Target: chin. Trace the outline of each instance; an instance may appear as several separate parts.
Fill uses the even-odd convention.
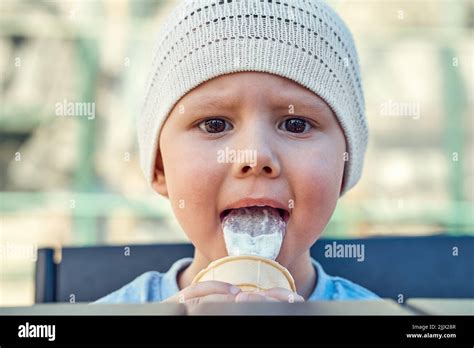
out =
[[[299,258],[303,255],[304,255],[305,251],[301,251],[296,249],[289,250],[282,247],[281,251],[280,252],[275,261],[276,261],[286,268],[288,268]]]
[[[211,255],[210,260],[211,262],[228,256],[227,250],[223,249],[225,250],[220,250],[216,252]]]
[[[288,257],[285,252],[280,252],[280,253],[277,257],[275,261],[276,261],[282,265],[283,266],[287,268],[289,264],[290,264],[292,260],[289,260]]]

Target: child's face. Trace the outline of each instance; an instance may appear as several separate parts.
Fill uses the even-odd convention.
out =
[[[174,212],[181,226],[201,254],[211,260],[227,256],[221,224],[220,213],[229,205],[243,198],[272,198],[287,206],[290,213],[286,234],[277,261],[287,267],[303,255],[318,238],[326,225],[334,210],[341,188],[344,166],[345,138],[334,114],[325,102],[315,94],[293,81],[271,74],[256,72],[242,72],[233,74],[223,75],[202,84],[184,96],[174,107],[163,127],[160,139],[160,152],[157,157],[156,176],[153,186],[157,192],[169,198]],[[251,150],[240,162],[225,155],[227,147],[227,154],[237,154],[239,150]],[[202,121],[210,119],[216,120],[208,124]],[[252,150],[256,157],[252,160]]]

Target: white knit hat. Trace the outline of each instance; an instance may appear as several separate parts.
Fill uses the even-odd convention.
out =
[[[206,81],[224,74],[243,71],[256,71],[270,73],[284,77],[296,82],[314,92],[330,106],[338,119],[346,137],[348,157],[344,172],[344,182],[341,195],[354,186],[361,176],[368,135],[365,114],[364,98],[361,84],[357,54],[351,33],[337,14],[324,2],[317,0],[183,0],[172,12],[165,21],[160,31],[150,74],[143,108],[137,124],[141,166],[150,185],[153,179],[160,132],[166,118],[175,105],[186,93]]]

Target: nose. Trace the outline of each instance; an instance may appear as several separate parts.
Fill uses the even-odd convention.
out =
[[[262,121],[258,122],[253,122],[244,129],[241,129],[237,137],[236,145],[245,155],[240,157],[240,161],[235,161],[233,169],[235,177],[243,178],[249,176],[264,176],[270,178],[274,178],[280,176],[281,168],[278,157],[275,150],[274,141],[272,134],[274,131],[269,125]]]

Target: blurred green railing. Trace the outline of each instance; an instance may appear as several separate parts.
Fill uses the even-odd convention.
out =
[[[446,132],[443,146],[445,151],[449,170],[449,182],[450,196],[448,202],[416,202],[404,201],[402,208],[397,201],[363,201],[355,207],[342,200],[326,229],[330,236],[343,236],[350,232],[353,227],[360,224],[381,224],[390,225],[417,224],[438,227],[448,233],[474,233],[474,207],[472,202],[466,200],[463,183],[464,175],[463,160],[453,163],[449,156],[456,151],[462,159],[465,142],[463,135],[466,110],[466,98],[462,79],[458,69],[453,69],[450,63],[455,53],[445,42],[440,49],[443,92],[446,120]],[[63,212],[69,209],[73,219],[75,233],[82,236],[81,240],[86,244],[95,243],[97,234],[97,219],[106,217],[115,209],[126,209],[138,217],[165,218],[167,213],[157,205],[144,198],[131,199],[120,195],[105,193],[97,193],[98,179],[94,169],[94,152],[97,135],[96,122],[79,122],[81,127],[78,146],[79,158],[73,181],[72,193],[24,192],[0,192],[0,214],[41,214],[36,208],[45,205],[53,205]],[[78,69],[81,82],[77,94],[83,102],[95,100],[98,73],[99,47],[95,37],[88,37],[78,24],[60,23],[53,32],[57,33],[60,27],[65,37],[74,38],[78,56]],[[16,108],[9,105],[2,105],[0,117],[0,132],[16,132],[18,128],[31,130],[42,122],[35,109],[28,110]],[[11,34],[17,31],[25,34],[26,25],[8,20],[1,25],[5,33]],[[35,31],[29,28],[26,33],[35,37]],[[139,10],[138,6],[133,6],[135,11]],[[83,34],[75,36],[78,30]]]
[[[474,234],[474,224],[473,203],[468,201],[441,202],[404,201],[402,206],[398,200],[371,200],[354,203],[340,202],[326,229],[327,235],[338,237],[345,237],[358,225],[384,225],[388,226],[415,225],[435,227],[449,234]],[[131,198],[116,194],[96,193],[40,193],[0,192],[0,214],[5,215],[19,215],[38,216],[49,213],[54,210],[61,214],[70,214],[78,220],[88,219],[91,223],[87,232],[81,239],[85,244],[94,243],[97,235],[97,228],[94,221],[99,218],[105,218],[118,209],[129,212],[138,218],[165,219],[170,216],[171,209],[168,202],[156,197],[144,196]],[[464,220],[456,220],[451,211],[457,211]],[[40,207],[48,207],[47,213],[41,211]]]

